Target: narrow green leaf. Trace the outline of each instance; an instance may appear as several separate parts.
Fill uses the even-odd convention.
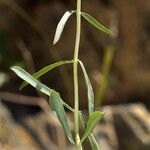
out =
[[[79,60],[80,65],[82,69],[84,76],[87,89],[88,104],[89,115],[90,114],[94,111],[94,96],[93,89],[88,76],[84,66],[82,62]]]
[[[112,33],[109,29],[105,27],[94,18],[90,15],[84,12],[81,12],[81,15],[90,23],[94,26],[101,31],[110,35],[112,35]]]
[[[88,137],[89,140],[92,148],[92,150],[100,150],[100,148],[93,134],[91,133]]]
[[[91,132],[90,135],[88,137],[89,140],[91,145],[92,150],[100,150],[100,148],[93,134]],[[81,123],[83,127],[84,131],[85,129],[85,123],[84,118],[81,112],[79,114]]]
[[[104,113],[97,111],[96,111],[92,113],[89,118],[87,122],[87,126],[84,134],[82,138],[81,137],[81,142],[79,143],[81,143],[91,134],[93,130],[96,126],[97,124],[102,118],[104,114]]]
[[[71,11],[67,11],[63,16],[57,26],[54,39],[53,44],[54,45],[58,42],[60,38],[63,31],[65,25],[70,16],[76,11],[72,10]]]
[[[59,93],[55,92],[57,91],[52,90],[51,93],[51,95],[49,101],[53,111],[56,113],[57,117],[63,128],[66,135],[70,141],[70,142],[74,144],[74,142],[69,126],[66,115],[62,101],[62,99],[60,97]]]
[[[43,84],[33,77],[27,72],[21,68],[17,66],[14,66],[10,68],[11,70],[15,72],[18,76],[27,82],[38,90],[44,93],[49,96],[50,96],[50,93],[51,89],[45,85]]]
[[[72,63],[72,59],[71,61],[69,60],[65,60],[67,61],[62,61],[51,64],[43,68],[37,72],[32,75],[33,77],[37,79],[38,78],[45,74],[51,70],[61,65]],[[25,81],[20,85],[19,89],[21,90],[26,86],[29,84]]]

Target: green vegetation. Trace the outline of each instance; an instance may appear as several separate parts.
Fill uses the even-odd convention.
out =
[[[32,75],[31,75],[21,68],[17,66],[15,66],[11,67],[11,71],[12,70],[21,78],[26,81],[21,84],[20,89],[24,88],[27,84],[29,84],[36,88],[38,90],[49,96],[50,106],[57,116],[57,117],[63,128],[66,135],[70,141],[70,142],[76,146],[77,150],[82,150],[82,143],[88,138],[91,144],[92,149],[95,150],[99,150],[99,146],[95,139],[93,134],[92,133],[93,130],[97,124],[101,119],[103,117],[104,113],[98,111],[94,111],[94,96],[92,87],[85,68],[81,60],[78,59],[79,51],[80,40],[81,26],[81,17],[85,18],[86,20],[98,29],[103,32],[110,35],[112,34],[111,31],[102,25],[95,19],[90,15],[86,13],[81,11],[81,0],[77,0],[77,9],[75,10],[67,11],[63,16],[58,25],[56,29],[56,31],[53,44],[56,44],[60,38],[63,31],[65,25],[67,21],[72,14],[76,14],[76,18],[77,22],[76,27],[76,38],[74,52],[73,60],[62,61],[49,65]],[[71,107],[62,100],[59,94],[59,93],[43,84],[39,81],[37,79],[52,69],[62,65],[64,65],[65,64],[73,64],[73,69],[74,91],[74,108]],[[82,69],[85,80],[87,91],[88,106],[89,114],[87,121],[84,121],[84,117],[83,116],[82,111],[79,110],[79,99],[78,78],[78,65],[80,65],[81,69]],[[70,111],[74,113],[74,133],[75,137],[73,138],[69,125],[64,107],[68,108]],[[80,139],[79,130],[79,119],[81,119],[82,126],[86,130]]]

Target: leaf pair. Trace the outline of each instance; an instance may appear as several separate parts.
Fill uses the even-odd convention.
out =
[[[72,14],[77,13],[77,11],[73,10],[69,11],[67,11],[63,16],[59,22],[57,26],[54,39],[53,44],[56,44],[59,40],[64,29],[66,23],[69,18]],[[112,35],[112,32],[108,29],[105,27],[90,15],[84,12],[81,12],[81,14],[85,19],[99,30],[107,34]]]
[[[16,74],[19,76],[22,76],[22,79],[25,80],[22,84],[21,84],[19,89],[22,89],[29,84],[30,84],[38,90],[50,96],[49,93],[49,88],[43,84],[42,84],[37,80],[36,79],[40,78],[40,77],[48,72],[53,69],[61,65],[68,64],[73,62],[73,60],[65,60],[67,61],[62,61],[51,64],[43,68],[35,73],[30,77],[29,75],[26,71],[26,75],[24,77],[25,71],[19,67],[14,66],[12,69],[13,71],[16,70]],[[84,76],[87,89],[88,105],[89,110],[89,114],[91,114],[94,110],[94,95],[92,87],[86,71],[84,66],[82,62],[79,60],[80,65],[82,69]],[[27,73],[28,74],[28,78],[27,75]],[[34,80],[34,84],[33,82]]]

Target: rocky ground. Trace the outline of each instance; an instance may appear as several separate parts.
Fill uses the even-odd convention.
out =
[[[105,112],[105,117],[102,121],[96,128],[94,132],[100,145],[102,150],[150,150],[150,114],[148,109],[141,103],[136,104],[131,104],[111,106],[104,106],[101,110]],[[12,115],[6,107],[1,102],[0,107],[0,149],[5,150],[56,150],[61,148],[63,150],[73,150],[74,148],[70,145],[68,143],[57,121],[52,122],[54,116],[52,115],[47,116],[44,112],[40,112],[33,115],[27,116],[22,118],[18,121],[14,121]],[[71,114],[68,114],[71,122]],[[89,146],[85,148],[90,150]],[[72,126],[72,121],[69,125]]]

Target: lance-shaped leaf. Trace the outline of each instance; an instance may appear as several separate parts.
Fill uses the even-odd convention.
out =
[[[104,114],[104,113],[97,111],[96,111],[92,113],[89,118],[87,122],[87,124],[85,132],[82,138],[81,137],[81,142],[79,143],[81,143],[91,134],[93,130],[96,126],[97,124],[102,118]]]
[[[72,10],[71,11],[67,11],[63,16],[57,26],[54,39],[53,44],[53,45],[57,43],[59,40],[63,31],[65,25],[70,16],[76,11]]]
[[[13,66],[12,68],[11,66],[11,70],[15,72],[19,77],[26,81],[31,85],[37,89],[38,90],[44,93],[50,97],[50,103],[53,110],[56,114],[67,136],[72,143],[74,143],[71,132],[69,128],[68,122],[67,120],[65,111],[63,105],[63,100],[60,98],[59,93],[58,93],[55,91],[49,88],[45,85],[43,84],[33,77],[27,72],[21,68],[17,66]]]
[[[38,90],[49,96],[50,96],[51,89],[45,85],[43,84],[33,77],[27,72],[21,68],[17,66],[13,66],[12,68],[11,66],[11,70],[15,72],[18,76],[27,82]]]
[[[92,148],[92,150],[100,150],[100,148],[93,134],[91,133],[88,137],[89,140]]]
[[[81,15],[90,23],[94,26],[101,31],[110,35],[112,35],[112,33],[109,29],[105,27],[94,18],[90,15],[84,12],[81,12]]]
[[[70,142],[74,144],[74,142],[69,126],[66,115],[62,101],[62,99],[60,97],[59,93],[55,92],[57,91],[52,90],[51,93],[51,95],[49,101],[53,111],[54,111],[57,116],[57,117],[63,128],[66,135],[70,141]]]
[[[88,137],[89,140],[91,145],[92,150],[100,150],[99,144],[97,142],[93,134],[94,133],[90,133],[90,135]],[[84,130],[85,130],[85,123],[84,118],[81,112],[79,114],[81,122],[82,125]]]
[[[61,65],[72,63],[72,59],[71,61],[67,60],[66,61],[62,61],[51,64],[43,68],[37,72],[32,75],[33,77],[37,79],[38,78],[45,74],[51,70]],[[20,90],[24,88],[24,87],[28,85],[28,82],[24,81],[20,86],[19,88]]]
[[[88,104],[89,114],[91,114],[94,110],[94,96],[93,89],[88,76],[84,66],[82,62],[79,60],[79,62],[83,72],[85,80],[87,90]]]

